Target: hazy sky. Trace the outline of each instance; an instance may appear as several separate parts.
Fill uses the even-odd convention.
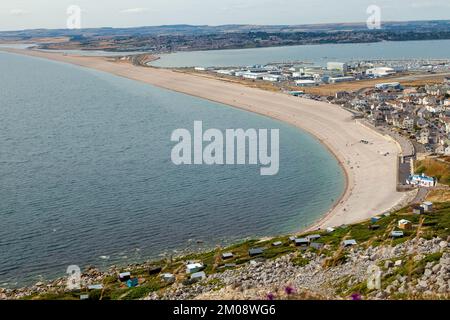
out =
[[[98,27],[103,26],[122,27],[170,24],[207,24],[212,25],[241,23],[246,24],[300,24],[338,22],[365,22],[368,16],[366,10],[369,5],[378,5],[381,9],[381,20],[411,20],[450,19],[450,0],[125,0],[0,0],[0,30],[14,30],[34,28],[65,28],[67,19],[66,9],[69,5],[79,5],[82,10],[82,27]]]

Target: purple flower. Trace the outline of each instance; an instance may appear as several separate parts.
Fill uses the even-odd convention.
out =
[[[274,294],[273,293],[269,293],[268,295],[267,293],[267,300],[273,301],[275,298]]]
[[[353,293],[351,296],[352,300],[361,300],[362,298],[360,294],[358,293]]]
[[[295,290],[291,286],[287,286],[285,289],[285,293],[288,295],[289,295],[293,294]]]

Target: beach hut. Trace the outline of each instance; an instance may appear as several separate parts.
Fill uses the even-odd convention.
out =
[[[329,227],[325,230],[329,233],[331,233],[335,231],[335,229],[331,227]]]
[[[169,273],[165,273],[161,275],[162,280],[167,283],[174,283],[175,281],[175,276],[173,274]]]
[[[412,229],[412,223],[409,221],[405,219],[401,219],[403,220],[398,221],[398,227],[403,230],[408,230]]]
[[[263,248],[253,248],[249,250],[249,256],[251,257],[263,254],[264,250]]]
[[[87,294],[83,294],[81,295],[80,296],[80,300],[88,300],[89,299],[89,295]]]
[[[433,210],[433,203],[431,202],[424,202],[422,205],[423,209],[424,207],[425,212],[429,212]]]
[[[222,259],[230,259],[234,257],[233,253],[229,252],[225,253],[222,254]]]
[[[131,277],[131,273],[129,272],[124,272],[119,274],[119,279],[121,282],[125,282],[129,280]]]
[[[404,232],[402,231],[392,231],[391,236],[393,238],[400,238],[404,236]]]
[[[283,243],[281,241],[277,241],[277,242],[272,243],[272,246],[277,247],[277,246],[281,246]]]
[[[204,268],[202,263],[188,263],[186,267],[186,273],[190,274],[195,273],[200,271]]]
[[[380,225],[372,224],[374,225],[369,225],[368,228],[370,230],[378,230],[380,227]]]
[[[138,278],[132,278],[134,279],[129,279],[126,283],[128,287],[128,288],[132,288],[138,286],[139,283]]]
[[[321,235],[317,234],[312,234],[314,235],[308,235],[307,238],[309,241],[313,241],[317,240],[321,238]]]
[[[201,271],[202,272],[197,272],[192,274],[191,276],[191,280],[196,281],[200,281],[206,279],[206,275],[205,272]]]
[[[348,239],[350,240],[344,240],[342,244],[344,247],[348,247],[352,246],[357,245],[357,244],[356,240],[352,239]]]
[[[413,213],[418,215],[423,214],[425,210],[424,209],[422,206],[414,206],[413,209]]]
[[[148,275],[155,275],[159,274],[162,270],[162,267],[158,266],[154,267],[152,267],[150,268],[148,273],[150,274]]]
[[[288,238],[290,239],[289,240],[293,242],[295,241],[296,237],[292,236]]]
[[[101,290],[103,289],[103,285],[101,284],[95,284],[93,285],[89,285],[88,288],[89,291],[94,290]]]
[[[308,247],[310,243],[310,242],[308,238],[299,238],[295,239],[295,245],[301,247]]]
[[[382,218],[377,216],[376,217],[372,217],[371,219],[371,223],[376,223]]]

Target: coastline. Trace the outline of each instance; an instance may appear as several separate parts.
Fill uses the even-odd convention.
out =
[[[227,105],[280,120],[297,127],[311,134],[331,152],[343,169],[346,179],[345,189],[340,199],[336,200],[332,208],[319,219],[309,230],[358,222],[389,210],[406,200],[407,194],[396,191],[396,171],[397,145],[366,127],[362,127],[352,120],[350,113],[336,106],[320,102],[293,97],[280,93],[269,92],[213,79],[207,79],[192,75],[178,73],[171,70],[139,67],[125,62],[116,62],[100,57],[82,57],[37,51],[14,49],[1,49],[7,52],[26,55],[58,61],[98,70],[145,83]],[[359,143],[362,138],[371,141],[370,147]],[[388,152],[390,156],[381,156],[382,152]],[[374,174],[373,170],[379,170],[379,174]]]

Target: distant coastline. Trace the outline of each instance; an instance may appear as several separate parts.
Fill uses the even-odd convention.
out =
[[[336,43],[374,43],[382,41],[398,41],[444,39],[450,39],[450,20],[431,20],[429,21],[408,21],[398,22],[384,21],[380,29],[369,29],[365,22],[351,23],[337,23],[298,25],[248,25],[242,24],[213,26],[203,25],[183,25],[149,26],[126,28],[106,28],[76,29],[7,31],[0,33],[0,40],[19,41],[26,41],[30,39],[41,40],[42,48],[47,49],[75,49],[102,50],[114,52],[123,52],[136,51],[158,53],[207,50],[228,49],[263,48],[268,47]]]

